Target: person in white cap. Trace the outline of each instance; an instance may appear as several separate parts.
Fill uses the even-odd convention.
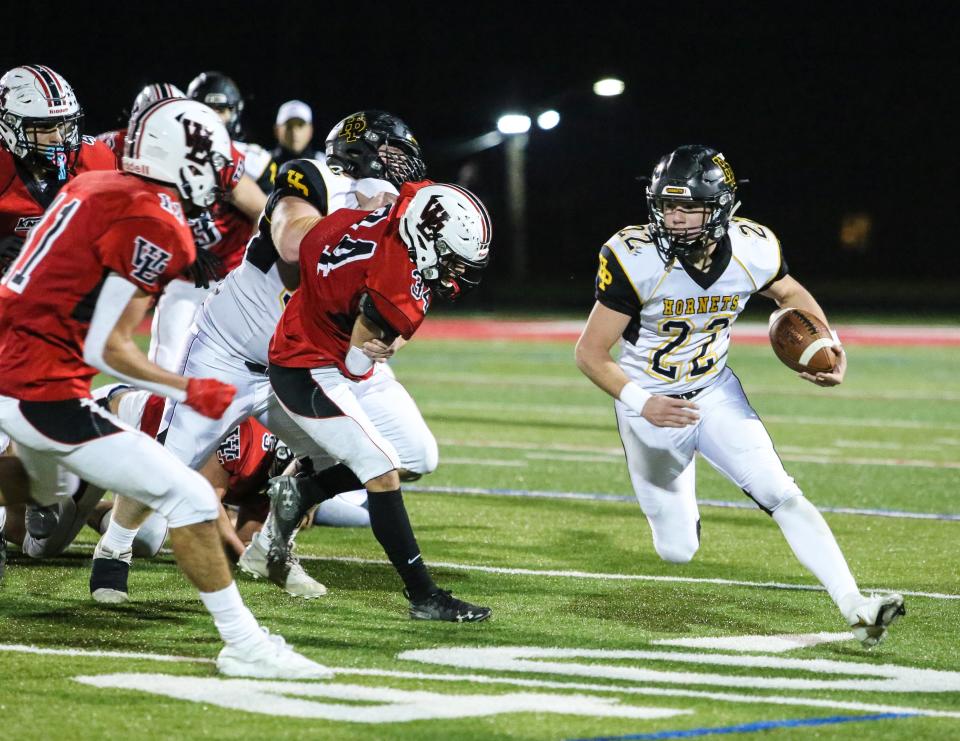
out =
[[[313,132],[311,107],[301,100],[289,100],[281,105],[277,114],[274,131],[278,145],[272,152],[273,161],[278,169],[292,159],[324,159],[323,154],[316,151],[312,144]]]

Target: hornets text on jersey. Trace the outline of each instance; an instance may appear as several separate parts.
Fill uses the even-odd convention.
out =
[[[733,218],[725,235],[717,244],[707,271],[703,272],[682,261],[674,260],[665,267],[645,226],[627,226],[608,240],[601,250],[595,293],[598,302],[610,309],[629,316],[631,320],[623,334],[620,364],[630,378],[651,393],[678,395],[704,388],[725,367],[732,324],[743,310],[751,296],[787,274],[778,239],[769,228],[743,218]]]

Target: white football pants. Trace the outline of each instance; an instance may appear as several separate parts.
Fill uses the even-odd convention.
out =
[[[803,494],[792,478],[787,474],[760,419],[749,403],[738,379],[729,368],[725,368],[711,385],[691,400],[699,407],[700,421],[683,428],[656,427],[617,400],[615,406],[618,426],[626,455],[629,473],[637,499],[651,527],[656,551],[665,560],[677,563],[689,562],[699,547],[699,515],[695,492],[695,455],[698,451],[717,470],[741,489],[767,513],[772,513],[786,501]]]

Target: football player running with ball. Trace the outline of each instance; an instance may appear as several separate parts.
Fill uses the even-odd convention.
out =
[[[660,558],[673,563],[689,563],[700,545],[700,521],[695,494],[695,455],[698,450],[707,461],[742,490],[777,523],[799,561],[819,579],[865,648],[881,642],[888,625],[904,613],[902,596],[894,594],[868,598],[861,594],[828,524],[785,471],[765,427],[748,402],[738,378],[726,364],[731,326],[755,292],[773,299],[778,306],[804,309],[827,323],[823,311],[810,293],[787,272],[778,239],[768,227],[732,215],[738,207],[733,169],[720,152],[708,147],[688,144],[661,158],[646,189],[650,224],[626,227],[609,239],[600,252],[594,307],[576,347],[576,364],[591,381],[616,399],[615,411],[634,491],[652,530],[654,546]],[[834,371],[801,376],[823,387],[842,383],[847,359],[838,341]],[[619,341],[622,347],[618,363],[609,351]]]

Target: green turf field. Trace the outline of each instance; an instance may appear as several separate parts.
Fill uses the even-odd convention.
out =
[[[311,603],[296,602],[270,585],[239,577],[240,590],[257,616],[309,656],[337,669],[336,679],[318,684],[217,680],[210,662],[220,645],[200,602],[167,556],[133,564],[130,605],[108,610],[89,601],[86,585],[93,533],[56,561],[29,564],[14,550],[0,594],[1,725],[4,738],[126,738],[533,739],[668,738],[729,731],[736,737],[945,739],[960,737],[960,428],[960,349],[850,348],[847,382],[836,390],[822,390],[795,378],[764,346],[734,346],[731,361],[792,474],[815,504],[900,514],[825,514],[863,587],[907,592],[907,613],[882,646],[868,653],[840,635],[846,628],[829,599],[797,564],[774,523],[757,510],[703,505],[703,545],[691,565],[660,563],[635,501],[523,496],[527,492],[631,496],[610,401],[578,374],[568,344],[413,342],[393,365],[418,402],[441,445],[441,467],[405,497],[423,550],[440,583],[463,597],[495,608],[492,621],[471,626],[408,621],[398,580],[369,531],[313,529],[301,533],[299,549],[308,571],[329,587],[329,595]],[[702,501],[744,503],[743,494],[700,460],[698,493]],[[759,637],[830,633],[815,645],[797,648]],[[730,643],[671,645],[657,642],[727,637]],[[55,652],[27,654],[25,645]],[[954,516],[922,519],[901,513]]]

